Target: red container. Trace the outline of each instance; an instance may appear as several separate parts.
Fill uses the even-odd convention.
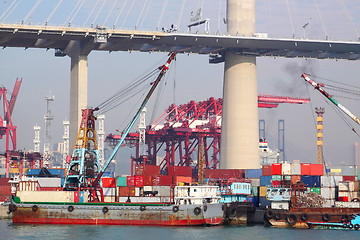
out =
[[[339,197],[339,201],[348,202],[348,197]]]
[[[272,171],[271,168],[272,170],[271,166],[263,166],[262,169],[262,176],[271,176],[272,175]]]
[[[8,186],[0,186],[0,195],[11,195],[11,187],[10,185]]]
[[[292,175],[291,178],[291,183],[294,184],[295,184],[299,181],[301,181],[301,176],[299,175]]]
[[[11,179],[9,178],[0,178],[0,186],[4,186],[7,185],[5,186],[11,185],[8,181]]]
[[[274,175],[282,175],[282,164],[280,163],[274,163],[273,165],[272,163],[271,170],[271,174]]]
[[[154,177],[152,176],[145,176],[147,175],[143,176],[143,185],[146,186],[153,186],[154,184]]]
[[[170,176],[160,176],[159,179],[159,185],[162,186],[168,186],[172,185],[172,177]]]
[[[192,177],[177,176],[176,177],[176,183],[180,183],[180,182],[184,183],[188,183],[191,184],[192,182]]]
[[[135,196],[135,187],[126,187],[120,186],[122,187],[118,187],[118,196],[121,197],[131,197]]]
[[[311,164],[307,163],[305,164],[301,164],[301,175],[309,175],[311,174],[311,170],[310,167],[311,169]]]
[[[245,178],[245,170],[243,169],[206,169],[205,172],[205,178],[226,178],[226,179],[233,178],[239,178],[237,179]]]
[[[192,175],[192,169],[191,167],[183,166],[170,166],[168,170],[168,176],[186,176],[191,177]]]
[[[127,185],[128,187],[132,187],[135,186],[135,177],[133,176],[127,176]]]
[[[140,176],[138,175],[136,176],[135,177],[135,187],[143,187],[144,185],[144,176]]]
[[[281,186],[282,181],[276,181],[278,180],[274,181],[276,180],[272,181],[272,185],[273,187],[277,187]]]
[[[102,185],[105,188],[115,188],[116,186],[116,178],[109,178],[103,177],[102,179],[101,177]]]
[[[356,179],[356,177],[354,176],[343,176],[343,181],[355,181]]]
[[[317,176],[322,176],[324,173],[324,168],[323,164],[310,164],[310,174],[308,175]]]

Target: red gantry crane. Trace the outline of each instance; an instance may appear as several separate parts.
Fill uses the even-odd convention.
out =
[[[17,97],[22,81],[17,78],[15,84],[10,100],[8,102],[6,94],[8,90],[4,87],[0,87],[0,101],[3,100],[2,113],[0,116],[0,140],[5,136],[6,140],[6,148],[5,146],[6,154],[6,177],[9,177],[10,159],[10,155],[15,152],[16,148],[16,128],[13,124],[11,116],[14,108]],[[12,150],[10,150],[10,141],[12,144]],[[16,156],[19,154],[15,154]]]
[[[126,138],[126,144],[131,147],[136,147],[136,158],[132,158],[132,173],[133,175],[133,165],[141,163],[143,164],[156,165],[157,159],[160,151],[165,151],[165,157],[160,164],[161,170],[169,173],[173,166],[184,167],[193,167],[193,177],[197,178],[199,162],[204,165],[204,169],[217,169],[219,165],[222,102],[222,98],[216,99],[212,97],[207,100],[198,102],[192,101],[186,104],[178,105],[173,104],[150,125],[146,129],[147,157],[139,156],[139,133],[129,133]],[[258,95],[258,104],[259,108],[275,108],[281,103],[286,103],[299,104],[308,103],[310,99],[285,97],[266,95]],[[122,136],[109,134],[106,141],[111,144],[116,144]],[[203,152],[201,162],[198,158],[198,152]]]

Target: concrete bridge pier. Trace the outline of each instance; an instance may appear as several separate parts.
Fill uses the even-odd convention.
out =
[[[226,52],[225,61],[223,91],[222,131],[221,136],[221,144],[220,167],[223,169],[260,169],[259,145],[258,118],[257,86],[256,69],[256,57],[238,55],[230,50]],[[236,36],[252,36],[255,32],[255,0],[227,0],[227,30],[228,34]]]
[[[69,142],[69,154],[71,154],[75,143],[78,132],[78,129],[82,119],[82,109],[87,107],[87,80],[88,70],[87,61],[87,57],[90,51],[85,51],[80,41],[72,41],[71,42],[64,52],[71,58],[71,67],[70,94],[70,113]]]

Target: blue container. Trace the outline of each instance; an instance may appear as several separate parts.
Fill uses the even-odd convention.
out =
[[[267,197],[260,197],[259,207],[266,208],[264,207],[269,207],[271,206],[271,202],[270,201],[265,198]]]
[[[321,184],[320,176],[301,176],[301,180],[304,184],[305,186],[312,187],[319,187],[321,186],[320,182]]]
[[[261,175],[262,177],[262,169],[249,169],[245,170],[245,177],[248,178],[260,178]]]
[[[260,186],[267,186],[271,185],[272,176],[261,176],[260,179]]]
[[[106,171],[108,172],[104,172],[102,176],[102,177],[106,177],[113,178],[115,177],[115,173],[114,172]]]
[[[63,176],[61,179],[61,187],[65,186],[64,185],[65,178]]]
[[[253,197],[253,202],[252,200],[254,207],[259,207],[259,197]]]
[[[33,169],[29,168],[28,171],[28,176],[35,176],[39,175],[40,171],[40,169]]]

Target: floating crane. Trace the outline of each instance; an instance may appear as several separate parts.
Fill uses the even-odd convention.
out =
[[[101,188],[101,183],[100,181],[103,174],[113,159],[132,127],[135,123],[162,78],[167,71],[171,62],[175,59],[176,53],[170,53],[167,62],[163,65],[159,67],[160,72],[156,80],[152,84],[152,86],[146,96],[137,112],[131,121],[127,126],[123,132],[121,138],[107,161],[104,165],[101,170],[97,172],[98,169],[100,169],[98,156],[94,122],[95,118],[93,113],[99,108],[91,109],[85,109],[83,112],[83,120],[79,131],[77,143],[75,146],[73,155],[69,165],[69,173],[64,182],[64,190],[89,190],[89,201],[103,201],[103,196]],[[83,171],[87,167],[88,171]],[[73,175],[69,174],[74,171]],[[99,198],[98,192],[100,192],[100,196]]]
[[[328,99],[336,106],[352,119],[354,121],[359,125],[360,125],[360,120],[346,108],[342,105],[336,100],[328,93],[323,89],[324,85],[320,84],[317,83],[312,80],[304,73],[302,76],[306,82],[307,81],[310,84],[323,95]],[[356,133],[357,133],[355,129],[353,127],[352,130]]]

